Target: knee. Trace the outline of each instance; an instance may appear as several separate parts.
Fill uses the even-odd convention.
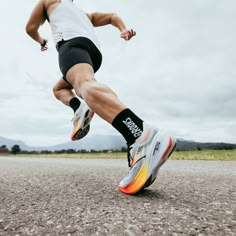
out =
[[[92,103],[97,102],[103,100],[104,96],[105,95],[110,91],[108,87],[106,85],[99,83],[95,81],[93,82],[91,82],[83,84],[82,93],[83,99],[88,103]]]
[[[54,85],[53,89],[53,93],[56,98],[58,99],[59,98],[60,90],[60,88],[56,85],[58,84]]]
[[[73,87],[77,95],[79,92],[83,98],[84,99],[89,96],[89,97],[94,96],[96,90],[97,84],[97,82],[93,76],[92,76],[86,75],[88,76],[84,76],[81,78],[77,78],[79,79],[74,80]]]
[[[78,79],[75,79],[73,83],[73,87],[74,89],[82,91],[82,90],[86,90],[87,88],[88,87],[95,82],[97,81],[95,80],[94,76],[90,75],[87,75],[85,76],[78,77]]]

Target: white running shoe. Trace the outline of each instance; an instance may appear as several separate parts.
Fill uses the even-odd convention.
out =
[[[138,138],[134,144],[129,147],[128,154],[129,164],[130,168],[129,175],[124,178],[119,184],[118,188],[125,194],[134,194],[152,184],[156,178],[157,175],[160,168],[168,158],[171,154],[175,147],[176,143],[175,139],[163,130],[159,130],[144,123],[143,126],[143,131],[142,135]]]
[[[81,139],[88,134],[90,127],[90,122],[94,115],[94,112],[86,105],[88,104],[81,103],[79,107],[76,111],[74,117],[72,121],[73,121],[74,128],[71,138],[73,141]]]

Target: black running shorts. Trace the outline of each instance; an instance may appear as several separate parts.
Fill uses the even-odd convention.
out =
[[[90,64],[93,68],[94,69],[94,73],[98,70],[101,65],[102,60],[102,56],[100,52],[93,42],[87,38],[83,37],[78,37],[65,41],[61,41],[57,43],[56,47],[58,51],[59,63],[60,69],[63,75],[63,77],[66,81],[66,75],[69,69],[76,64],[82,63],[86,63]]]

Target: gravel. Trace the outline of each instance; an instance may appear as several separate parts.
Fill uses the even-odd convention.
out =
[[[126,195],[120,192],[117,187],[118,183],[128,172],[128,167],[125,160],[68,159],[36,158],[22,158],[0,157],[0,236],[23,235],[121,235],[131,236],[144,235],[200,235],[209,235],[224,236],[236,235],[236,162],[212,161],[175,161],[169,160],[160,171],[158,178],[149,188],[133,196]]]

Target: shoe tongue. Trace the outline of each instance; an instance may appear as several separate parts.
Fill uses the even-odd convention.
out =
[[[149,138],[151,133],[152,133],[152,130],[149,128],[145,128],[147,129],[144,129],[141,135],[142,136],[140,136],[136,139],[135,143],[139,144],[142,143],[146,143],[147,142]]]
[[[143,129],[142,133],[135,141],[135,143],[139,143],[140,141],[141,140],[142,140],[147,133],[148,132],[150,131],[146,129]]]

